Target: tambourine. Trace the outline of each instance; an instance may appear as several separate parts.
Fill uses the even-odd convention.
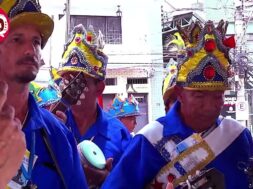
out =
[[[106,160],[104,155],[100,148],[94,143],[93,142],[88,140],[85,140],[80,143],[79,143],[77,147],[78,147],[79,154],[81,159],[81,161],[85,162],[89,162],[88,163],[96,168],[100,169],[104,169],[106,164]]]

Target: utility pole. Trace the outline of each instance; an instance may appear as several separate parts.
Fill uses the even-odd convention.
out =
[[[65,6],[65,10],[66,22],[66,28],[65,39],[66,44],[67,42],[69,37],[70,23],[70,0],[66,0]]]
[[[247,37],[248,37],[246,32],[247,26],[247,16],[245,8],[245,0],[239,0],[241,1],[237,1],[237,3],[235,15],[235,33],[237,40],[235,55],[235,67],[237,74],[238,74],[236,78],[237,86],[236,91],[237,89],[237,93],[236,114],[236,119],[242,123],[244,125],[248,125],[249,123],[249,109],[247,99],[248,101],[248,94],[246,93],[244,84],[245,80],[245,74],[248,68],[248,63],[249,61],[248,56],[247,41]]]

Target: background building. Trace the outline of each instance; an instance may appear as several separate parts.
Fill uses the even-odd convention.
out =
[[[192,0],[188,1],[182,0],[109,0],[105,1],[101,0],[72,0],[56,1],[42,0],[41,4],[44,11],[50,14],[55,21],[55,29],[50,41],[44,50],[44,60],[46,64],[39,73],[37,80],[42,83],[46,83],[49,78],[49,74],[48,69],[51,65],[58,68],[65,41],[74,25],[82,23],[86,28],[93,24],[95,31],[101,30],[104,36],[106,42],[104,51],[109,57],[106,85],[103,97],[104,108],[106,109],[110,104],[115,95],[119,93],[125,96],[132,94],[138,99],[143,116],[139,117],[137,131],[148,122],[154,120],[158,117],[164,115],[164,110],[162,98],[162,81],[166,72],[166,65],[170,62],[175,62],[175,53],[165,45],[172,39],[171,37],[176,30],[175,24],[180,22],[181,26],[185,27],[189,26],[192,21],[197,20],[204,23],[208,19],[218,22],[222,18],[229,21],[228,35],[235,35],[237,44],[236,50],[231,52],[236,74],[232,81],[233,89],[227,92],[223,112],[224,116],[230,116],[235,118],[252,129],[253,121],[253,99],[253,71],[252,67],[253,51],[253,25],[252,21],[253,9],[253,0]]]
[[[80,0],[54,1],[50,2],[45,0],[40,3],[47,13],[51,14],[55,21],[55,29],[50,41],[44,51],[44,60],[46,64],[36,79],[41,82],[47,82],[49,77],[48,70],[50,65],[58,68],[66,34],[69,34],[75,25],[82,23],[86,28],[93,25],[95,31],[101,30],[104,35],[105,45],[104,51],[109,57],[109,62],[107,68],[107,73],[106,88],[103,95],[104,110],[111,104],[111,103],[116,94],[121,94],[126,97],[130,94],[133,94],[139,102],[140,108],[143,114],[137,120],[138,124],[136,130],[138,130],[150,121],[154,120],[164,114],[164,108],[162,98],[163,62],[161,26],[161,1],[157,0],[127,0],[129,1],[109,0],[105,1],[99,0]],[[66,26],[69,26],[68,32],[66,32]],[[69,14],[69,19],[65,16]]]

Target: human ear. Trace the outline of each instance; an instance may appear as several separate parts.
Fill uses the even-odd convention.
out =
[[[182,96],[183,88],[179,86],[175,85],[174,88],[175,93],[178,101],[181,102],[182,102]]]
[[[103,95],[101,94],[103,93],[105,86],[105,82],[104,81],[100,81],[96,84],[97,86],[97,96]]]

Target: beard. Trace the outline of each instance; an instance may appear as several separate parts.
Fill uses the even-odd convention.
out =
[[[27,74],[22,74],[16,75],[14,80],[15,80],[19,83],[26,84],[34,80],[35,80],[37,74],[31,73]]]
[[[35,66],[33,68],[29,68],[29,66],[27,69],[23,70],[18,74],[14,76],[14,78],[17,82],[25,84],[26,83],[28,83],[34,80],[35,80],[36,77],[38,72],[39,66],[38,60],[33,57],[29,56],[25,56],[17,61],[17,65],[26,67],[27,65],[31,65]]]

